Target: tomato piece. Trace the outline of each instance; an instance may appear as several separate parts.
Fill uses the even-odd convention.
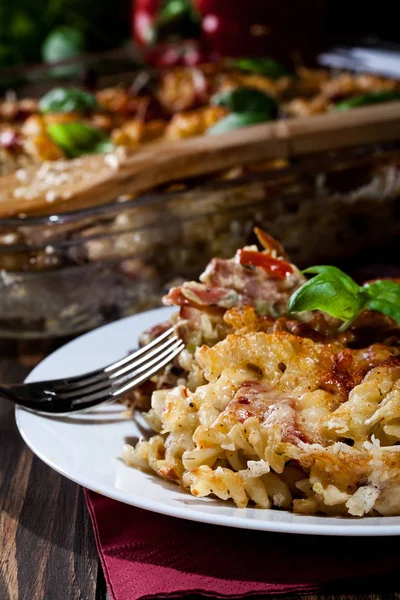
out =
[[[260,252],[240,249],[237,254],[240,264],[263,268],[265,270],[276,278],[279,279],[284,279],[289,275],[293,273],[293,269],[291,265],[285,261],[271,257],[270,255]]]

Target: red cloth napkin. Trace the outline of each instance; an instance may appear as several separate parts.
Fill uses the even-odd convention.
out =
[[[149,512],[120,503],[91,492],[86,492],[87,502],[94,528],[100,557],[111,596],[115,600],[136,600],[144,598],[182,597],[186,594],[200,594],[217,597],[241,597],[314,592],[333,593],[400,591],[396,571],[400,564],[400,550],[395,538],[348,538],[292,535],[250,531],[191,522]]]

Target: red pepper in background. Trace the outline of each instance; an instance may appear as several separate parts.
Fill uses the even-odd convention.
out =
[[[147,61],[160,67],[170,67],[180,65],[192,66],[209,60],[209,56],[204,52],[198,40],[201,34],[201,20],[200,16],[191,0],[138,0],[134,3],[133,24],[134,41],[140,46],[148,47],[149,51],[146,56]]]
[[[135,42],[140,46],[145,46],[151,43],[152,34],[151,34],[153,25],[162,6],[164,0],[135,0],[134,4],[133,21],[133,33]]]
[[[196,64],[205,60],[211,60],[226,56],[271,56],[285,62],[289,59],[296,60],[296,54],[307,61],[311,61],[320,42],[319,35],[322,25],[325,0],[293,0],[283,3],[279,0],[136,0],[134,4],[133,30],[136,42],[142,46],[162,42],[173,43],[172,49],[156,51],[156,55],[152,55],[152,61],[163,66],[171,66],[175,64]],[[176,41],[190,38],[189,50],[185,51],[186,45]]]
[[[202,18],[202,30],[203,38],[212,52],[221,56],[241,56],[263,54],[263,39],[269,30],[263,25],[268,13],[268,0],[248,0],[244,2],[235,0],[193,0],[194,3]],[[261,20],[259,12],[263,13]],[[263,10],[259,11],[262,5]]]

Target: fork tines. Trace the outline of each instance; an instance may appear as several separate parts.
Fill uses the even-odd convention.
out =
[[[32,383],[25,386],[30,388],[31,396],[29,400],[15,398],[14,401],[32,410],[50,414],[59,414],[85,410],[103,402],[114,400],[150,378],[173,360],[184,349],[184,342],[175,335],[172,327],[151,342],[128,356],[104,368],[80,376],[44,382]]]

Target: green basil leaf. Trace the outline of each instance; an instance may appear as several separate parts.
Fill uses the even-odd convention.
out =
[[[371,299],[367,301],[364,307],[366,309],[373,310],[381,313],[389,317],[390,317],[400,325],[400,306],[398,303],[394,304],[386,299],[378,299]]]
[[[389,297],[400,300],[400,284],[392,280],[388,279],[389,280],[379,280],[364,284],[362,287],[363,291],[365,291],[369,297],[375,297],[380,296]]]
[[[291,313],[312,310],[321,310],[336,318],[346,321],[350,321],[354,319],[360,311],[362,307],[362,303],[361,298],[350,292],[337,277],[331,277],[325,273],[321,273],[307,282],[291,296],[288,305],[288,312]]]
[[[218,134],[230,131],[251,125],[272,120],[266,113],[256,113],[250,112],[248,113],[232,113],[223,118],[212,127],[207,130],[207,134],[212,134],[210,135]]]
[[[349,110],[354,108],[376,104],[395,101],[400,99],[400,91],[394,90],[386,90],[388,91],[373,92],[366,94],[358,95],[340,102],[335,105],[334,109],[341,111]]]
[[[196,14],[193,6],[191,0],[164,0],[163,6],[160,12],[159,18],[165,22],[172,21],[188,13],[192,15]]]
[[[230,111],[236,113],[247,113],[251,112],[258,113],[264,113],[270,116],[270,120],[276,118],[278,110],[277,103],[272,97],[257,89],[243,86],[235,89],[219,93],[214,95],[211,100],[212,104],[224,107]]]
[[[342,271],[336,267],[332,266],[322,265],[316,265],[303,270],[303,273],[310,274],[325,274],[329,278],[338,280],[346,289],[349,293],[358,294],[360,289],[358,285],[352,278]]]
[[[365,308],[368,309],[377,311],[390,317],[400,324],[400,285],[393,281],[389,280],[380,280],[370,284],[366,284],[361,288],[365,298],[364,303]]]
[[[233,66],[244,72],[254,73],[264,75],[275,80],[285,76],[294,76],[294,74],[278,62],[269,58],[241,58],[233,61]]]
[[[46,38],[42,46],[42,56],[45,63],[49,64],[78,56],[84,52],[85,47],[84,38],[82,32],[74,28],[67,26],[60,26],[53,30]],[[52,69],[52,75],[63,77],[73,76],[79,73],[79,67],[72,65],[65,65]]]
[[[201,21],[199,13],[196,10],[191,0],[163,0],[162,6],[158,15],[148,33],[148,43],[154,43],[164,41],[174,42],[183,39],[191,39],[198,38],[201,32]]]
[[[379,280],[360,287],[353,279],[336,267],[328,266],[315,266],[304,270],[304,273],[311,273],[317,275],[308,281],[291,296],[288,305],[288,312],[291,313],[312,310],[321,310],[336,318],[343,320],[342,331],[365,309],[375,310],[390,317],[400,324],[400,285],[392,280]]]
[[[73,158],[78,157],[84,154],[112,151],[113,147],[107,135],[103,132],[97,129],[81,123],[59,123],[57,124],[52,124],[48,126],[48,132],[54,142],[62,148],[68,157]]]
[[[91,149],[88,153],[95,153],[93,154],[112,152],[110,151],[114,150],[114,146],[108,137],[104,139],[97,142],[93,145]]]
[[[42,97],[39,103],[39,107],[42,113],[66,113],[70,112],[85,113],[95,109],[98,104],[94,95],[86,91],[76,88],[67,89],[63,88],[54,88]]]

